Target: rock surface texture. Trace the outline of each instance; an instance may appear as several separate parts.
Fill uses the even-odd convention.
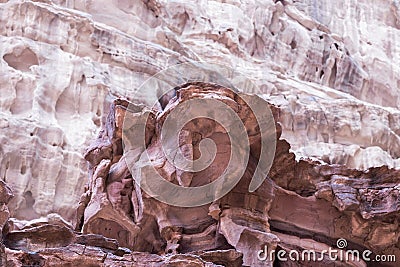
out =
[[[311,266],[307,260],[288,263],[275,258],[260,261],[256,254],[266,246],[271,250],[301,253],[305,250],[313,249],[320,260],[313,266],[374,266],[364,261],[334,261],[321,251],[335,246],[338,239],[346,239],[346,250],[371,251],[372,255],[393,255],[400,258],[399,239],[399,183],[400,171],[386,167],[374,167],[364,171],[351,169],[341,165],[330,165],[308,159],[297,161],[287,141],[281,139],[282,129],[279,123],[275,123],[276,134],[272,132],[277,140],[276,152],[270,172],[257,191],[249,193],[248,187],[259,158],[260,134],[251,111],[242,99],[246,99],[248,103],[260,101],[269,106],[276,121],[280,118],[281,112],[280,108],[265,101],[259,97],[235,92],[219,85],[202,83],[190,83],[176,89],[177,93],[164,110],[148,109],[142,106],[133,111],[127,101],[118,99],[113,102],[103,130],[88,149],[84,156],[89,162],[89,181],[87,190],[81,197],[77,211],[75,229],[57,215],[49,215],[45,218],[29,222],[12,219],[8,224],[4,242],[6,246],[7,263],[11,266],[27,264],[43,266],[63,266],[67,265],[94,266],[271,266]],[[146,127],[146,149],[136,153],[149,155],[151,164],[164,179],[176,184],[188,186],[200,186],[218,178],[227,164],[230,153],[223,128],[207,119],[199,119],[185,126],[186,136],[180,139],[189,156],[195,159],[199,152],[199,136],[213,139],[217,146],[217,156],[207,169],[193,174],[182,171],[170,164],[161,149],[160,131],[167,115],[184,102],[212,96],[225,102],[236,110],[250,137],[251,153],[243,177],[228,194],[212,203],[196,207],[177,207],[163,203],[146,194],[135,181],[131,173],[139,175],[127,166],[130,162],[123,153],[123,118],[131,116],[138,122],[147,114]],[[386,263],[379,266],[396,266],[396,263]]]
[[[280,251],[315,249],[318,253],[335,245],[339,237],[347,240],[347,249],[370,250],[376,255],[394,255],[400,260],[400,50],[400,5],[398,1],[329,0],[201,1],[154,0],[122,1],[42,0],[38,1],[0,0],[0,233],[2,237],[0,248],[0,266],[272,266],[272,260],[257,261],[257,252],[265,246]],[[160,151],[160,129],[167,114],[190,98],[209,98],[223,99],[238,109],[237,113],[252,137],[250,159],[242,179],[229,194],[211,204],[190,208],[180,208],[159,202],[142,191],[136,184],[123,156],[122,135],[123,118],[127,114],[138,119],[147,111],[151,119],[147,121],[146,151],[154,161],[154,166],[164,179],[183,186],[199,186],[210,182],[220,175],[229,156],[229,143],[219,127],[206,121],[197,121],[186,126],[182,140],[187,156],[198,158],[200,138],[206,136],[217,142],[218,155],[211,168],[195,174],[182,171],[168,164]],[[182,83],[175,94],[165,96],[156,107],[141,105],[160,94],[156,83],[153,91],[137,92],[142,83],[155,74],[176,64],[196,61],[223,64],[245,75],[257,86],[253,92],[235,93],[229,88],[208,83]],[[259,131],[238,95],[264,101],[271,108],[276,124],[276,152],[271,169],[262,186],[253,193],[248,191],[251,175],[259,159],[257,144]],[[393,263],[331,261],[325,256],[321,262],[285,262],[274,259],[277,266],[399,266]]]

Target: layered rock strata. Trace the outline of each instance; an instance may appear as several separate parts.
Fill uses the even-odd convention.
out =
[[[273,264],[259,261],[255,252],[267,245],[271,249],[284,250],[295,249],[299,251],[312,247],[320,251],[329,246],[334,247],[337,239],[344,238],[350,243],[348,249],[371,250],[376,255],[384,254],[400,256],[398,244],[399,236],[398,224],[399,204],[399,171],[385,167],[371,168],[365,171],[350,169],[341,165],[330,165],[310,160],[296,161],[293,153],[289,152],[290,146],[281,136],[281,126],[277,123],[277,149],[272,167],[261,187],[252,193],[248,192],[248,186],[258,160],[257,155],[260,133],[252,132],[256,127],[251,117],[241,117],[251,138],[251,156],[244,175],[231,192],[216,202],[209,205],[190,208],[178,208],[155,200],[142,191],[132,176],[122,152],[122,130],[123,118],[130,112],[126,101],[116,100],[112,106],[105,128],[85,155],[91,166],[89,189],[82,197],[81,206],[78,210],[78,226],[82,226],[83,232],[99,234],[119,240],[120,244],[134,250],[160,254],[197,253],[204,250],[217,253],[221,250],[232,249],[242,254],[243,266],[262,266]],[[139,110],[134,114],[139,117],[148,112],[153,112],[147,121],[146,150],[141,152],[150,154],[154,166],[163,178],[178,185],[186,182],[186,186],[198,186],[212,181],[220,175],[226,166],[230,151],[226,147],[221,130],[216,124],[200,120],[184,128],[192,138],[182,140],[192,146],[190,157],[195,157],[199,142],[194,136],[209,137],[217,142],[217,152],[222,150],[209,169],[190,175],[175,168],[160,151],[159,132],[165,119],[177,106],[191,99],[212,96],[221,100],[228,99],[238,106],[239,116],[248,116],[245,105],[232,91],[217,85],[197,83],[183,86],[163,111]],[[283,112],[276,106],[263,102],[271,108],[277,121]],[[365,262],[357,262],[355,266],[364,266]]]
[[[0,1],[0,58],[1,84],[0,107],[1,148],[0,177],[13,188],[15,195],[10,204],[12,216],[22,219],[33,219],[55,212],[72,222],[75,207],[86,182],[86,162],[82,155],[105,121],[110,103],[116,97],[130,98],[135,90],[150,76],[177,63],[199,60],[224,64],[243,73],[259,86],[259,93],[268,96],[271,102],[282,107],[286,115],[282,117],[283,136],[287,139],[298,157],[311,157],[332,164],[342,164],[361,170],[386,165],[399,169],[399,96],[398,91],[400,76],[398,1],[372,3],[361,1],[271,1],[111,1],[106,4],[94,1],[19,1]]]
[[[122,1],[41,0],[37,1],[0,0],[0,226],[4,245],[0,246],[0,263],[21,266],[75,266],[80,265],[141,266],[205,266],[220,265],[231,266],[272,264],[256,262],[254,254],[265,244],[280,251],[315,249],[319,251],[336,244],[337,238],[346,238],[349,249],[370,249],[375,254],[393,254],[399,258],[398,215],[399,204],[400,132],[400,54],[399,1],[312,1],[308,0],[258,1],[166,1],[162,0]],[[158,96],[157,89],[138,96],[137,90],[149,77],[178,63],[197,61],[221,63],[247,76],[259,88],[252,93],[267,101],[279,123],[275,161],[264,184],[254,193],[248,193],[249,175],[258,159],[255,146],[244,178],[226,198],[203,209],[177,208],[159,203],[145,194],[136,186],[122,156],[121,120],[130,101],[139,104],[131,113],[139,119],[145,100]],[[195,176],[161,164],[166,159],[158,157],[159,144],[149,143],[149,154],[160,160],[155,166],[166,179],[184,185],[209,182],[203,174]],[[320,263],[300,262],[291,265],[368,266],[365,262],[333,262],[326,259]],[[169,102],[168,95],[157,109],[147,111],[155,117],[148,130],[155,133],[153,126],[162,124],[162,118],[157,115]],[[221,158],[226,157],[228,144],[219,131],[209,133],[220,144]],[[215,177],[226,162],[222,159],[205,175]],[[225,88],[214,88],[212,95],[230,97]],[[100,138],[84,152],[101,129]],[[186,137],[182,139],[187,145],[198,137]],[[206,98],[205,85],[196,89]],[[89,184],[87,177],[87,161],[90,165]],[[374,261],[370,266],[385,266]],[[277,266],[289,265],[275,260]],[[175,104],[187,101],[181,97]],[[188,155],[199,153],[188,149]]]
[[[45,219],[30,221],[8,220],[9,216],[6,204],[12,196],[11,190],[2,182],[1,187],[3,210],[3,239],[2,260],[3,266],[64,266],[68,265],[93,266],[270,266],[310,266],[310,261],[286,262],[275,257],[261,260],[257,257],[259,251],[266,247],[270,250],[300,252],[311,248],[321,260],[312,266],[374,266],[365,261],[335,262],[321,252],[329,247],[335,248],[338,239],[345,239],[348,243],[344,250],[372,251],[373,255],[393,255],[400,258],[398,221],[399,207],[399,171],[385,167],[377,167],[362,171],[347,168],[341,165],[330,165],[310,160],[296,160],[287,141],[281,139],[281,127],[278,122],[271,128],[276,131],[277,146],[272,166],[268,175],[260,187],[251,193],[247,190],[259,158],[260,133],[251,111],[241,99],[245,98],[249,101],[260,101],[270,108],[276,122],[283,113],[281,109],[263,100],[257,96],[245,95],[215,84],[193,83],[177,88],[177,96],[172,98],[164,110],[133,105],[135,109],[125,100],[114,100],[104,128],[84,155],[89,163],[89,182],[79,204],[75,229],[58,215],[50,215]],[[191,99],[210,97],[223,101],[236,110],[250,137],[250,157],[242,179],[226,196],[210,204],[186,208],[169,205],[159,201],[146,194],[134,180],[125,158],[122,139],[124,118],[132,116],[146,125],[146,150],[139,152],[149,154],[154,167],[163,178],[178,185],[197,186],[211,182],[220,176],[229,159],[228,140],[222,137],[227,134],[217,123],[204,119],[198,119],[184,128],[185,134],[181,140],[188,157],[198,157],[200,139],[208,137],[216,142],[218,155],[208,169],[192,174],[183,172],[171,165],[160,150],[160,131],[166,118],[173,110]],[[396,263],[380,263],[379,266],[396,266]],[[150,112],[147,121],[139,119]]]

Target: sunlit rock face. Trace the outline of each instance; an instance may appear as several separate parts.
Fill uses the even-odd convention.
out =
[[[263,231],[269,233],[268,243],[284,250],[334,244],[337,238],[346,238],[355,248],[370,248],[376,253],[398,254],[398,228],[396,224],[399,205],[398,170],[400,166],[400,7],[398,1],[293,1],[168,1],[164,0],[116,1],[80,1],[48,0],[40,1],[0,0],[0,177],[13,190],[14,198],[1,201],[3,218],[14,217],[20,220],[30,220],[56,213],[75,226],[66,226],[118,239],[119,245],[149,253],[199,251],[216,240],[211,249],[223,248],[224,254],[202,252],[201,261],[196,262],[196,255],[186,261],[206,267],[209,262],[255,265],[248,256],[249,244],[255,244],[264,237],[253,232],[258,227],[236,228],[236,216],[259,216],[249,205],[250,212],[228,208],[222,220],[215,217],[220,211],[194,212],[204,219],[204,225],[189,233],[203,240],[198,248],[180,232],[189,224],[180,220],[163,226],[156,214],[141,213],[140,202],[131,200],[139,193],[121,159],[121,144],[113,134],[112,126],[106,134],[99,132],[116,123],[111,117],[129,101],[139,104],[160,94],[157,90],[136,94],[141,84],[153,75],[173,65],[190,61],[204,61],[226,65],[248,77],[259,88],[253,92],[276,108],[274,116],[281,129],[274,163],[269,176],[269,183],[261,197],[266,202],[261,221],[266,222]],[[95,207],[93,178],[97,176],[108,182],[99,191],[107,207]],[[94,250],[89,263],[103,262],[105,253]],[[164,256],[136,256],[155,263],[165,261]],[[139,247],[133,245],[132,237],[148,235]],[[193,177],[181,173],[180,180],[184,184],[191,182]],[[229,235],[229,228],[244,234],[245,239]],[[169,96],[159,102],[163,108],[171,100]],[[228,144],[216,134],[214,138],[223,146]],[[162,170],[166,177],[172,172],[166,167]],[[34,258],[35,264],[41,264],[43,258]],[[60,251],[61,258],[72,252]],[[100,133],[108,143],[97,139]],[[180,257],[169,260],[178,264]],[[80,251],[85,249],[73,247],[71,251]],[[22,259],[30,256],[14,254]],[[129,214],[113,217],[109,214]]]

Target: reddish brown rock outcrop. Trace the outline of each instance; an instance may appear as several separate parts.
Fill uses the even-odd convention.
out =
[[[257,252],[266,245],[269,249],[286,250],[294,249],[300,252],[310,247],[320,252],[328,246],[335,248],[337,239],[343,238],[349,242],[345,249],[371,250],[374,255],[385,254],[400,257],[398,220],[399,216],[399,182],[400,172],[386,167],[372,168],[366,171],[353,170],[340,165],[329,165],[309,160],[296,161],[294,155],[289,151],[290,145],[284,140],[280,140],[280,126],[276,123],[277,137],[277,146],[275,158],[271,170],[261,187],[252,193],[248,192],[251,174],[257,161],[257,137],[252,140],[252,153],[244,175],[232,191],[219,200],[209,205],[189,208],[174,207],[155,200],[142,191],[131,176],[122,152],[122,120],[128,111],[139,117],[146,112],[150,112],[147,128],[146,144],[148,153],[155,156],[154,164],[160,174],[166,179],[179,185],[187,179],[186,184],[190,186],[199,185],[212,181],[221,171],[229,154],[219,154],[212,169],[187,176],[169,164],[157,151],[159,145],[159,130],[166,115],[173,108],[191,97],[204,97],[211,95],[222,100],[226,97],[240,106],[242,111],[247,108],[231,90],[215,85],[196,83],[183,86],[164,111],[148,110],[139,107],[135,111],[127,110],[128,102],[117,99],[111,108],[106,127],[85,155],[90,164],[90,176],[89,187],[78,210],[78,223],[85,233],[93,233],[116,239],[124,246],[133,250],[162,255],[179,255],[183,253],[202,255],[207,251],[209,260],[217,264],[223,250],[230,249],[237,252],[245,266],[272,266],[272,262],[257,260]],[[198,120],[196,127],[190,125],[185,129],[191,133],[212,129],[207,135],[212,136],[217,133],[218,129]],[[256,129],[250,117],[243,118],[247,129]],[[365,266],[364,261],[349,263],[340,262],[340,266]],[[238,261],[238,256],[224,260],[226,267]],[[279,109],[266,103],[272,109],[275,119],[279,121]],[[314,266],[321,266],[333,262],[326,257],[324,261]],[[224,142],[219,139],[217,149],[224,147]],[[196,142],[191,139],[192,149],[196,151]],[[306,262],[298,262],[297,266],[308,266]],[[280,266],[286,266],[284,261]]]
[[[79,204],[75,229],[60,217],[55,215],[29,222],[10,219],[6,205],[12,196],[11,191],[2,180],[0,184],[1,220],[4,246],[0,248],[1,266],[273,266],[396,266],[394,262],[381,263],[352,260],[346,262],[329,258],[323,251],[329,248],[337,248],[337,239],[345,239],[344,253],[350,250],[371,251],[370,259],[380,255],[391,255],[400,258],[399,239],[399,187],[400,171],[385,167],[373,168],[363,171],[349,169],[342,165],[329,165],[310,160],[296,160],[288,143],[280,138],[281,130],[279,123],[272,125],[276,131],[277,147],[271,170],[260,187],[254,193],[247,190],[258,161],[262,161],[259,151],[260,133],[252,112],[242,98],[262,100],[256,96],[246,96],[215,84],[193,83],[177,88],[177,96],[172,99],[164,110],[148,109],[143,106],[135,106],[124,100],[115,100],[111,107],[104,129],[88,150],[85,157],[89,163],[89,182]],[[160,130],[167,116],[178,106],[190,99],[203,99],[211,96],[234,108],[247,129],[250,142],[250,156],[243,177],[228,194],[209,204],[196,207],[179,207],[158,201],[142,190],[136,182],[128,167],[122,143],[124,118],[131,116],[138,127],[141,123],[146,126],[145,151],[138,151],[149,155],[157,171],[163,178],[176,184],[192,187],[206,184],[218,178],[229,159],[229,140],[224,139],[224,130],[209,119],[197,119],[185,125],[183,138],[179,139],[187,156],[194,158],[199,157],[199,145],[201,138],[208,137],[215,141],[218,155],[207,169],[194,173],[182,171],[170,164],[160,151]],[[276,257],[277,253],[303,252],[312,249],[319,261],[283,261]],[[259,260],[258,255],[266,246],[268,251],[275,250],[275,257]],[[263,101],[270,108],[276,121],[280,120],[280,109]]]

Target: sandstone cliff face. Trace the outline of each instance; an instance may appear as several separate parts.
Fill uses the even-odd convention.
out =
[[[399,93],[400,74],[398,2],[376,4],[360,1],[345,2],[275,1],[202,1],[185,3],[178,1],[111,1],[107,4],[81,1],[4,1],[0,4],[1,36],[1,118],[2,136],[0,176],[11,184],[16,195],[11,204],[14,215],[27,219],[57,212],[69,219],[73,216],[70,208],[79,198],[86,180],[86,164],[81,154],[101,126],[111,100],[117,96],[129,99],[133,92],[145,79],[166,67],[190,60],[201,60],[222,63],[241,71],[255,82],[273,103],[279,104],[285,112],[282,117],[283,135],[291,144],[298,156],[313,156],[329,163],[338,163],[361,169],[384,165],[399,167]]]
[[[127,262],[148,260],[155,263],[192,261],[197,266],[207,266],[212,263],[256,265],[249,253],[264,242],[281,249],[332,246],[337,238],[346,238],[355,248],[368,248],[377,254],[398,254],[399,173],[400,158],[400,14],[398,1],[276,1],[108,1],[65,1],[61,0],[27,1],[0,1],[0,167],[0,176],[12,189],[15,195],[8,204],[10,216],[29,221],[56,212],[86,234],[94,233],[117,239],[120,246],[143,252],[168,255],[129,254]],[[180,210],[172,207],[157,206],[156,201],[140,196],[140,190],[134,187],[117,149],[119,144],[112,127],[84,154],[101,129],[116,123],[112,118],[126,100],[141,104],[160,94],[156,89],[137,95],[137,88],[150,77],[168,67],[188,61],[204,61],[223,64],[249,77],[259,90],[253,91],[274,107],[274,118],[281,128],[274,161],[268,181],[257,194],[226,209],[219,205],[191,212],[200,221],[188,230]],[[69,250],[45,252],[35,260],[42,262],[49,257],[70,260],[72,251],[85,251],[85,246],[75,240],[71,225],[63,225],[71,237],[68,242],[51,246],[70,246]],[[92,265],[110,260],[106,250],[97,247],[91,255]],[[169,248],[174,252],[189,252],[187,260],[167,253]],[[94,193],[95,178],[104,179],[103,187]],[[170,211],[177,219],[171,221],[164,213]],[[6,199],[3,203],[4,218],[8,217]],[[247,191],[239,185],[235,190],[240,195]],[[32,257],[21,252],[19,260]],[[232,229],[244,235],[230,236]],[[237,220],[252,222],[243,227]],[[49,232],[63,231],[52,227]],[[194,239],[202,243],[196,248]],[[205,248],[221,252],[206,252]],[[251,205],[262,206],[260,211]]]
[[[77,210],[75,233],[70,225],[57,215],[50,215],[45,219],[28,222],[23,222],[13,219],[7,223],[9,213],[5,213],[4,223],[7,264],[13,266],[23,264],[43,266],[63,266],[67,265],[94,266],[309,266],[376,266],[396,266],[396,262],[372,263],[364,259],[343,261],[330,259],[323,251],[336,246],[345,250],[371,251],[371,255],[392,255],[400,258],[398,221],[399,211],[399,171],[386,166],[360,171],[341,165],[330,165],[308,159],[296,161],[294,154],[289,151],[290,145],[281,138],[282,128],[278,122],[282,110],[257,96],[238,93],[219,85],[196,82],[177,87],[177,96],[172,98],[164,110],[131,104],[124,100],[115,100],[112,105],[103,130],[85,153],[85,158],[89,163],[89,181],[87,191],[82,195]],[[142,155],[149,155],[149,163],[163,179],[178,185],[191,187],[204,185],[219,179],[228,164],[230,151],[235,147],[226,138],[230,133],[216,123],[200,117],[185,126],[183,136],[179,138],[180,146],[188,157],[197,158],[201,149],[199,136],[215,140],[217,156],[209,167],[197,173],[183,171],[169,162],[163,143],[169,144],[175,136],[166,136],[167,140],[161,140],[163,128],[176,109],[192,100],[205,99],[212,96],[234,109],[245,127],[250,141],[250,153],[247,166],[241,168],[244,172],[237,184],[223,197],[203,205],[183,206],[169,204],[167,200],[160,201],[145,189],[147,171]],[[262,129],[268,130],[264,134],[276,139],[276,148],[269,174],[254,192],[248,192],[259,162],[263,159],[261,144],[263,134]],[[320,260],[316,262],[304,260],[289,263],[273,256],[260,261],[258,252],[265,247],[278,252],[296,252],[312,249]],[[145,123],[145,145],[142,150],[136,143],[131,148],[127,143],[132,139],[124,140],[128,123],[134,130],[140,127],[140,122]],[[255,102],[271,109],[273,117],[272,124],[264,129],[259,125],[250,104]],[[2,198],[6,204],[11,196],[10,191],[3,182]],[[157,194],[169,189],[165,185],[157,184],[157,188],[165,186]],[[336,240],[343,240],[346,244],[340,247]],[[223,184],[229,183],[232,177],[228,175]],[[175,198],[179,198],[179,193],[169,191]]]

